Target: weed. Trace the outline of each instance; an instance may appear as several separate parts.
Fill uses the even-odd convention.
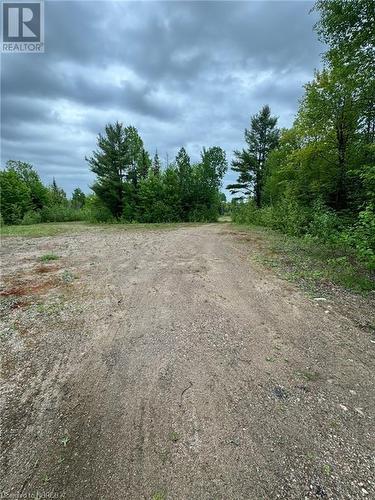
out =
[[[330,465],[329,464],[325,464],[324,466],[323,464],[322,470],[325,475],[328,476],[331,474],[332,469]]]
[[[297,375],[301,376],[307,380],[307,381],[314,382],[319,380],[320,379],[320,375],[318,372],[314,371],[306,370],[302,370],[304,371],[297,372]]]
[[[69,436],[65,435],[64,435],[60,441],[61,443],[64,447],[65,448],[69,442],[70,441]]]
[[[54,254],[46,254],[40,257],[40,261],[45,262],[53,261],[54,260],[58,260],[60,257]]]
[[[236,229],[240,229],[241,233],[248,232],[255,244],[251,246],[252,258],[256,261],[268,268],[278,268],[283,278],[289,281],[296,282],[307,291],[314,292],[330,283],[338,285],[357,293],[368,293],[375,288],[373,275],[356,256],[353,249],[337,244],[324,242],[320,240],[303,237],[288,236],[272,229],[255,226],[236,225]]]
[[[164,492],[158,491],[159,492],[155,492],[152,496],[151,499],[154,500],[166,500],[166,496],[165,496]]]
[[[67,284],[72,282],[75,278],[74,274],[67,270],[64,270],[63,275],[62,273],[62,278],[63,282]]]
[[[175,443],[179,441],[180,437],[178,433],[174,431],[173,430],[170,434],[170,439]]]

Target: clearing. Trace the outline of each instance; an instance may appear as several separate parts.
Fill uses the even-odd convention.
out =
[[[56,230],[34,239],[22,236],[4,238],[2,245],[2,377],[2,498],[16,498],[32,494],[47,498],[90,499],[230,499],[375,498],[374,425],[374,317],[373,298],[348,295],[341,299],[308,296],[294,284],[284,281],[251,257],[257,241],[228,223],[205,225],[178,225],[125,228],[76,226],[68,233]]]

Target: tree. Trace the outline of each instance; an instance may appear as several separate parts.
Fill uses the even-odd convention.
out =
[[[317,72],[314,80],[305,86],[306,91],[300,107],[297,123],[307,142],[315,145],[319,148],[323,161],[328,162],[328,166],[335,180],[331,203],[334,208],[339,210],[347,207],[348,189],[347,176],[358,126],[358,111],[355,92],[338,78],[334,71],[323,70],[322,72]]]
[[[0,186],[1,194],[0,201],[1,215],[5,224],[20,224],[25,213],[32,208],[32,204],[31,200],[30,191],[28,187],[17,171],[11,167],[7,167],[4,171],[0,171]]]
[[[192,170],[190,162],[190,158],[186,151],[184,147],[181,147],[177,154],[175,161],[178,176],[179,180],[179,188],[181,212],[182,220],[189,220],[189,211],[191,210],[192,200],[191,184],[192,182]]]
[[[122,123],[117,122],[113,125],[109,124],[105,127],[105,135],[99,134],[97,141],[98,149],[94,152],[90,158],[86,158],[92,171],[96,174],[97,178],[92,188],[102,202],[111,212],[114,217],[119,218],[123,215],[124,209],[126,209],[126,217],[132,217],[128,207],[133,206],[132,200],[139,181],[145,170],[145,157],[142,140],[134,127],[124,127]]]
[[[7,165],[7,169],[12,170],[17,173],[20,178],[26,185],[29,191],[30,195],[30,209],[39,210],[46,206],[48,202],[48,190],[42,183],[38,174],[31,164],[21,161],[9,160],[6,165]]]
[[[55,178],[53,178],[53,182],[49,188],[49,203],[51,206],[62,205],[67,205],[68,203],[65,191],[61,188],[59,188],[56,182]]]
[[[277,121],[277,117],[272,117],[270,108],[266,104],[259,113],[251,117],[251,124],[250,129],[245,129],[245,140],[247,144],[247,148],[240,151],[234,151],[235,158],[232,162],[232,170],[239,174],[237,183],[226,186],[233,194],[239,193],[246,196],[254,196],[257,207],[261,206],[261,198],[265,163],[270,152],[277,147],[279,138],[279,131],[276,127]]]
[[[373,0],[318,0],[315,5],[315,10],[319,11],[320,16],[315,28],[322,42],[330,46],[324,57],[332,67],[341,67],[347,75],[351,74],[360,86],[370,88],[373,77],[373,66],[375,58],[375,9]]]
[[[225,152],[221,147],[215,146],[208,149],[203,148],[201,155],[201,161],[207,171],[208,176],[211,178],[212,184],[216,186],[217,188],[221,186],[222,179],[227,170],[228,166]]]
[[[160,175],[161,169],[161,163],[157,150],[156,150],[152,164],[152,169],[155,175],[158,176]]]
[[[72,206],[77,209],[81,209],[85,204],[86,198],[86,196],[82,190],[78,187],[73,191],[72,196]]]

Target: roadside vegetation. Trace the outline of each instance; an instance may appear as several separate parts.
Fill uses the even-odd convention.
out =
[[[296,237],[262,226],[233,224],[234,228],[239,231],[240,238],[245,242],[251,253],[251,258],[268,268],[272,268],[283,278],[297,283],[306,291],[315,295],[319,294],[323,296],[330,295],[336,291],[337,287],[366,295],[375,289],[375,284],[373,274],[364,263],[357,258],[353,248],[334,245],[309,237]]]
[[[292,129],[277,129],[277,118],[272,115],[268,105],[252,118],[249,130],[245,130],[245,149],[236,152],[232,167],[238,174],[237,182],[228,187],[236,198],[231,203],[233,220],[237,223],[265,226],[295,237],[301,237],[300,246],[313,251],[325,248],[329,249],[329,269],[342,268],[352,285],[362,287],[355,279],[351,271],[352,266],[363,266],[369,274],[375,271],[375,84],[373,68],[374,52],[374,5],[372,1],[319,0],[315,6],[321,17],[315,28],[321,39],[328,47],[322,71],[316,72],[314,79],[305,85],[305,91]]]

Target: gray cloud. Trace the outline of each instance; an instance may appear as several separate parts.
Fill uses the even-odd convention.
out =
[[[171,159],[181,145],[187,147],[193,159],[197,159],[202,146],[220,145],[226,149],[229,157],[233,149],[243,146],[243,130],[249,123],[249,119],[264,103],[269,103],[282,126],[290,125],[297,108],[297,100],[302,94],[302,84],[311,78],[315,67],[319,66],[321,46],[312,30],[315,19],[309,12],[313,3],[264,1],[254,2],[58,2],[46,2],[46,52],[42,54],[3,54],[1,63],[2,167],[7,159],[19,159],[32,162],[47,182],[54,177],[69,193],[77,184],[86,189],[93,179],[84,159],[95,146],[96,136],[109,121],[119,120],[137,127],[151,153],[157,149],[164,158],[167,153]]]

